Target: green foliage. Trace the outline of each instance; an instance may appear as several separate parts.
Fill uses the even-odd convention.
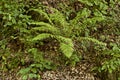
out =
[[[80,37],[79,40],[86,40],[91,41],[99,45],[107,46],[106,45],[106,43],[101,42],[96,39],[87,37]]]
[[[118,70],[120,66],[120,48],[115,44],[111,44],[112,48],[113,47],[111,50],[107,50],[102,54],[111,56],[111,58],[109,59],[105,59],[107,60],[103,62],[105,63],[102,63],[103,67],[102,65],[101,70],[103,70],[107,71],[108,69],[109,73],[111,73],[115,70]]]
[[[33,24],[41,27],[35,27],[31,29],[34,31],[47,32],[49,32],[53,34],[59,34],[60,33],[58,29],[55,27],[47,23],[41,22],[33,22],[29,24]]]
[[[55,26],[48,23],[42,22],[32,22],[29,24],[38,26],[40,27],[36,27],[32,28],[33,32],[36,32],[38,30],[40,33],[32,39],[32,42],[34,42],[38,40],[43,40],[47,38],[51,38],[56,39],[60,42],[60,50],[64,53],[66,57],[70,58],[73,52],[73,47],[74,47],[71,39],[67,38],[66,38],[63,36],[60,35],[62,34],[60,29],[59,31],[59,28],[55,27]],[[49,18],[48,16],[47,13],[43,13],[46,14],[48,20],[49,19],[49,21],[53,21],[53,20],[57,22],[56,24],[60,22],[60,24],[64,27],[65,24],[64,19],[63,17],[62,19],[62,14],[61,16],[59,12],[59,16],[61,17],[61,19],[57,17],[58,13],[57,15],[51,15],[52,17]],[[38,10],[39,9],[33,9],[40,14],[42,14],[39,12],[43,12]]]
[[[37,75],[36,72],[37,72],[35,68],[30,68],[32,67],[28,68],[30,67],[23,69],[20,70],[18,74],[21,74],[22,76],[21,75],[22,79],[23,80],[27,80],[29,78],[30,79],[34,79],[32,78],[36,79],[34,78],[40,79],[40,75]],[[32,72],[34,73],[29,73]]]
[[[37,74],[38,73],[31,72],[31,69],[35,69],[36,71],[46,69],[52,69],[53,67],[51,64],[51,62],[43,59],[42,54],[41,56],[37,56],[41,54],[37,49],[38,48],[34,48],[34,43],[38,41],[42,42],[42,40],[44,40],[48,38],[51,39],[57,39],[60,44],[60,49],[63,54],[68,58],[70,58],[71,57],[74,50],[73,49],[73,43],[71,39],[69,38],[64,37],[61,32],[60,27],[55,27],[60,24],[63,27],[61,29],[65,26],[64,23],[64,18],[56,9],[57,13],[57,15],[53,15],[51,14],[49,18],[49,16],[45,11],[41,9],[37,9],[31,8],[27,11],[25,11],[25,7],[27,7],[21,2],[20,4],[19,3],[18,1],[14,2],[10,2],[13,4],[9,4],[9,1],[2,1],[3,6],[0,6],[3,8],[0,8],[1,10],[2,23],[5,23],[0,25],[2,25],[1,31],[2,37],[3,40],[3,36],[7,40],[5,44],[3,44],[3,41],[1,41],[1,49],[2,51],[6,51],[6,49],[9,53],[9,54],[5,52],[1,53],[1,56],[3,60],[2,70],[3,68],[3,71],[6,65],[9,66],[13,64],[14,64],[12,68],[11,66],[10,69],[11,69],[16,66],[16,67],[22,63],[22,65],[24,65],[29,62],[31,62],[33,63],[28,65],[31,65],[26,68],[20,70],[19,74],[22,74],[22,79],[34,78],[39,77]],[[6,63],[8,60],[7,56],[2,55],[4,54],[8,54],[8,56],[11,55],[11,51],[10,52],[9,48],[11,49],[13,43],[16,43],[15,40],[19,40],[18,43],[19,45],[17,46],[21,46],[23,44],[24,46],[19,48],[19,47],[16,46],[18,51],[16,52],[13,50],[14,55],[15,53],[21,54],[17,56],[19,57],[17,58],[21,58],[23,59],[16,59],[12,58],[12,62],[13,61],[17,60],[18,63],[10,62]],[[35,15],[33,16],[38,15],[39,17],[36,20],[32,19],[32,17],[33,13]],[[22,55],[27,56],[28,56],[28,59],[26,60],[24,60],[26,59],[21,57]],[[58,17],[62,19],[61,20],[56,16],[60,15],[63,17]],[[6,8],[11,11],[4,11],[5,9]],[[53,23],[55,20],[57,23],[54,24]],[[47,22],[43,21],[45,20],[49,21]],[[15,45],[13,45],[13,49],[15,47]],[[30,13],[31,11],[34,12],[32,13]],[[20,5],[17,5],[15,4],[19,4]],[[29,54],[27,53],[31,53],[32,54]],[[27,15],[28,13],[29,15],[29,16]],[[63,32],[64,30],[64,29],[62,30]],[[56,19],[54,18],[57,17]],[[31,34],[34,33],[36,34]],[[13,41],[12,43],[10,42]],[[26,54],[22,54],[25,53],[26,53]],[[28,60],[28,62],[25,62],[27,61]],[[66,34],[65,32],[64,34]],[[8,51],[7,49],[8,47]],[[15,7],[17,8],[14,8]],[[39,12],[39,15],[38,14]],[[30,16],[31,14],[31,17]],[[34,27],[35,26],[37,27]],[[6,33],[8,34],[5,34]],[[9,45],[11,46],[8,46]],[[8,64],[9,63],[11,64]]]
[[[111,1],[105,0],[78,0],[78,5],[74,6],[73,6],[76,1],[72,0],[68,0],[68,3],[61,4],[55,8],[41,5],[40,1],[34,0],[36,1],[32,1],[26,0],[28,1],[20,0],[13,1],[5,0],[1,0],[0,5],[0,57],[1,61],[0,62],[0,66],[2,66],[0,69],[4,71],[11,70],[20,66],[21,69],[18,74],[20,74],[23,80],[32,79],[40,79],[40,75],[38,75],[39,71],[46,70],[44,69],[48,69],[50,70],[55,68],[56,67],[56,63],[52,63],[55,61],[45,59],[44,56],[46,51],[47,53],[46,47],[57,47],[57,53],[61,54],[62,52],[64,56],[58,56],[66,59],[66,63],[63,58],[63,62],[66,64],[70,64],[73,66],[82,59],[82,58],[84,54],[86,58],[88,56],[90,57],[84,59],[93,61],[93,63],[98,67],[97,70],[102,72],[102,71],[111,73],[116,70],[119,70],[120,64],[120,42],[119,38],[120,30],[119,26],[120,18],[119,12],[120,12],[119,8],[120,2],[119,0],[109,0]],[[57,46],[53,43],[54,44],[50,44],[53,40],[57,40]],[[58,58],[57,54],[53,56]],[[61,9],[63,10],[59,10],[59,7]],[[40,4],[37,5],[37,3],[40,3]],[[76,11],[76,7],[78,7],[77,9]],[[92,59],[91,57],[90,55],[92,55]],[[40,50],[43,49],[45,50]],[[95,54],[90,54],[93,53]]]
[[[44,59],[42,55],[42,52],[40,52],[35,48],[31,48],[33,49],[29,49],[28,51],[31,55],[32,53],[31,57],[34,62],[35,63],[30,64],[28,67],[24,68],[21,69],[18,73],[18,75],[21,75],[21,77],[23,80],[32,79],[40,79],[39,71],[46,70],[44,69],[49,69],[50,70],[55,68],[55,67],[52,62]]]
[[[52,25],[52,22],[47,13],[41,9],[33,9],[35,8],[31,9],[33,8],[29,9],[28,13],[30,11],[34,11],[40,14],[37,16],[38,21],[40,19],[47,19]]]

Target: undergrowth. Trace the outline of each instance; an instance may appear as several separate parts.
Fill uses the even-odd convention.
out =
[[[0,67],[1,65],[0,71],[4,73],[6,71],[15,71],[13,70],[19,67],[19,71],[17,75],[21,77],[23,80],[32,79],[40,79],[39,71],[49,70],[53,70],[56,69],[59,64],[59,67],[62,61],[62,65],[66,65],[75,66],[77,62],[79,62],[83,60],[87,61],[91,59],[91,61],[90,62],[95,64],[95,67],[91,70],[94,70],[100,78],[103,76],[101,72],[108,73],[105,75],[109,77],[103,78],[104,80],[108,78],[110,79],[109,74],[109,73],[113,73],[115,71],[120,71],[119,67],[120,65],[120,46],[119,42],[120,42],[119,38],[120,32],[119,23],[120,19],[119,10],[120,2],[117,0],[109,0],[111,1],[101,0],[78,0],[74,1],[70,0],[68,2],[70,3],[65,3],[63,4],[59,3],[57,7],[53,7],[52,5],[46,6],[42,5],[42,2],[35,0],[36,1],[23,0],[9,1],[5,0],[1,0],[0,5],[0,47]],[[53,55],[51,59],[45,58],[46,54],[48,58],[51,55]],[[118,74],[114,79],[118,80],[117,79],[120,75]],[[56,63],[52,58],[57,59]],[[48,52],[50,52],[49,54],[48,56]]]

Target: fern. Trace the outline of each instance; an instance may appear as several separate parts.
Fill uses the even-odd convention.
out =
[[[51,8],[51,11],[52,9],[54,13],[50,14],[49,15],[51,20],[55,22],[55,24],[57,24],[62,27],[64,27],[67,23],[65,19],[65,17],[61,12],[54,8]]]
[[[53,24],[47,13],[45,12],[41,9],[33,9],[35,8],[31,9],[33,8],[29,9],[28,13],[30,11],[34,11],[40,14],[42,18],[43,17],[45,18],[52,24]]]
[[[28,24],[33,25],[40,25],[43,26],[41,25],[46,26],[52,26],[50,24],[43,22],[31,22]]]
[[[61,36],[57,36],[55,37],[59,42],[63,42],[71,46],[72,48],[73,46],[73,44],[71,39],[70,38],[66,38]]]
[[[74,50],[73,47],[74,47],[73,43],[71,39],[60,36],[56,35],[54,35],[46,33],[41,33],[43,34],[40,34],[33,38],[32,41],[42,40],[48,38],[56,38],[60,43],[60,49],[63,54],[68,58],[70,58]]]
[[[80,1],[82,3],[83,3],[89,6],[93,6],[93,3],[89,2],[92,0],[88,1],[90,0],[77,0]]]
[[[53,34],[60,34],[60,31],[55,27],[47,23],[43,22],[32,22],[29,24],[36,25],[41,26],[39,27],[35,27],[31,29],[34,31],[38,31],[36,30],[40,31],[51,32]]]
[[[101,45],[106,46],[107,44],[99,41],[99,40],[93,38],[87,37],[80,37],[79,40],[86,40],[91,41],[99,45]]]
[[[72,40],[69,38],[63,37],[66,35],[62,36],[62,34],[66,34],[67,30],[69,30],[70,25],[69,27],[68,24],[64,17],[65,16],[56,9],[52,9],[54,8],[51,9],[55,12],[53,13],[48,15],[48,14],[41,10],[35,9],[30,9],[37,12],[40,14],[44,15],[44,17],[48,19],[50,23],[40,22],[32,22],[28,24],[32,25],[36,25],[37,26],[31,29],[35,32],[38,31],[43,32],[39,34],[32,39],[32,43],[33,42],[40,40],[43,40],[47,38],[51,38],[56,39],[59,41],[60,45],[60,49],[63,54],[68,58],[70,58],[74,50],[73,48],[74,46]],[[56,24],[52,24],[52,20],[53,22]],[[56,26],[58,27],[55,27]]]
[[[61,32],[62,32],[61,35],[69,37],[71,33],[72,27],[68,25],[70,24],[67,22],[65,17],[64,14],[57,10],[58,9],[51,8],[51,10],[55,13],[49,14],[51,20],[54,24],[55,27],[56,25],[57,29],[58,27]],[[66,34],[67,33],[69,34]]]
[[[53,34],[59,34],[59,31],[55,28],[53,27],[49,28],[51,27],[42,26],[41,27],[37,27],[33,28],[33,30],[37,30],[42,31],[51,32]]]
[[[43,40],[47,38],[53,37],[53,35],[47,33],[43,33],[41,34],[40,34],[33,38],[32,41]]]
[[[58,28],[54,27],[55,26],[48,24],[50,23],[40,22],[32,22],[28,24],[33,25],[39,26],[40,27],[35,27],[31,29],[35,32],[37,30],[42,32],[42,33],[39,34],[32,39],[32,43],[33,42],[40,40],[43,40],[47,38],[51,38],[56,39],[60,42],[60,49],[63,54],[68,58],[70,58],[74,50],[73,48],[74,46],[72,40],[69,38],[64,37],[60,35],[61,34],[59,29],[58,31]],[[46,31],[44,32],[41,31]],[[47,33],[50,32],[52,33]]]
[[[67,44],[63,43],[60,43],[60,48],[62,52],[63,52],[66,57],[70,58],[73,52],[73,48]]]
[[[66,38],[61,36],[56,36],[56,38],[60,43],[61,41],[60,45],[60,49],[62,52],[62,54],[63,52],[65,56],[69,58],[70,58],[74,50],[74,46],[72,40],[70,38]]]
[[[83,18],[88,18],[86,17],[90,16],[91,11],[89,9],[85,8],[81,10],[77,13],[77,15],[74,19],[70,21],[72,24],[76,24],[80,23],[81,18],[83,21]]]

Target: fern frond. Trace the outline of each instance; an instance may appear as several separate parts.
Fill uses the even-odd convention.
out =
[[[80,23],[80,19],[82,19],[83,22],[84,19],[82,18],[88,18],[86,17],[90,16],[91,11],[89,9],[85,8],[81,10],[77,13],[77,15],[74,19],[70,21],[72,25],[73,23],[74,25]]]
[[[97,23],[95,22],[100,22],[105,20],[105,17],[103,16],[98,17],[88,18],[83,21],[84,24],[95,25]]]
[[[36,22],[32,22],[28,23],[31,25],[35,25],[46,26],[52,26],[48,23],[42,22],[40,22],[34,21]]]
[[[89,6],[93,6],[93,2],[92,4],[91,0],[90,1],[88,0],[77,0],[80,2]]]
[[[33,38],[32,41],[43,40],[47,38],[53,37],[53,35],[47,33],[43,33],[41,34],[40,34]]]
[[[54,13],[50,14],[49,15],[51,20],[53,21],[60,26],[64,26],[68,24],[67,23],[65,19],[65,17],[61,12],[54,8],[52,8],[50,9],[54,11]]]
[[[39,30],[37,31],[42,31],[49,32],[53,34],[59,34],[60,33],[56,28],[52,27],[44,26],[40,26],[42,27],[36,27],[31,29],[36,31]]]
[[[59,34],[60,32],[57,28],[52,25],[49,24],[44,22],[32,22],[29,24],[35,25],[39,25],[41,27],[35,27],[31,29],[36,31],[38,30],[39,31],[51,32],[53,34]]]
[[[43,34],[40,34],[32,39],[32,41],[42,40],[48,38],[56,38],[60,43],[60,49],[63,54],[68,58],[70,58],[71,57],[74,50],[73,47],[74,47],[73,43],[71,39],[60,36],[50,34],[46,33],[41,33]]]
[[[60,42],[63,42],[71,46],[72,47],[73,47],[73,43],[71,39],[69,38],[64,37],[60,36],[56,36],[55,38]]]
[[[40,9],[35,9],[33,8],[32,10],[32,8],[28,11],[34,11],[38,13],[45,18],[52,24],[53,24],[47,13]]]
[[[72,56],[73,52],[73,48],[67,44],[63,43],[60,43],[60,49],[64,55],[68,58],[70,58]]]
[[[106,46],[107,44],[96,39],[88,37],[80,37],[79,40],[86,40],[91,41],[99,45],[101,45]]]
[[[54,22],[55,26],[57,26],[62,33],[61,34],[61,35],[68,36],[69,36],[69,33],[71,31],[71,27],[69,26],[67,25],[69,25],[65,18],[65,17],[61,12],[56,9],[52,8],[52,10],[55,12],[51,14],[49,14],[51,20]],[[68,34],[66,34],[67,32]]]
[[[71,39],[60,36],[56,36],[56,38],[60,43],[61,41],[60,45],[60,49],[64,55],[68,58],[70,58],[72,55],[74,50],[74,46],[73,43]]]

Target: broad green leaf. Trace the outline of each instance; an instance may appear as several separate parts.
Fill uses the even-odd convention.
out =
[[[18,72],[21,74],[25,74],[29,72],[30,70],[30,68],[24,68],[26,69],[22,69]]]

